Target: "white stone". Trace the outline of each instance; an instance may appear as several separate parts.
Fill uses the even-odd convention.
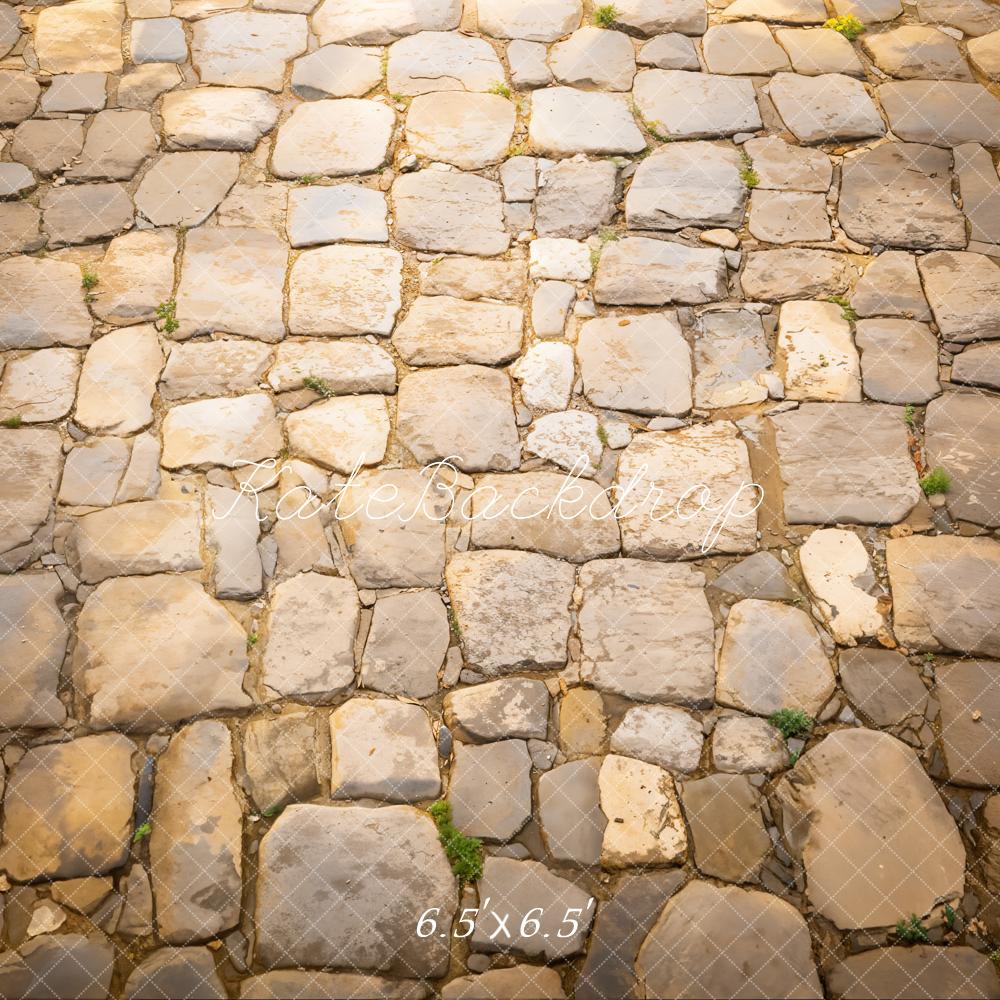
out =
[[[645,149],[646,143],[634,121],[625,98],[617,94],[585,92],[568,87],[554,87],[537,91],[532,95],[529,137],[533,147],[543,154],[560,157],[583,153],[590,155],[633,154]]]
[[[566,470],[585,476],[595,475],[599,466],[603,449],[599,434],[599,423],[596,415],[578,410],[566,410],[547,414],[538,418],[532,425],[525,442],[528,451],[546,459]]]
[[[422,31],[399,41],[390,48],[387,69],[387,88],[389,93],[410,96],[441,91],[460,91],[485,92],[505,80],[504,69],[489,43],[484,39],[455,32]]]
[[[523,39],[538,42],[551,42],[565,35],[579,25],[582,12],[581,0],[553,0],[542,5],[532,0],[480,0],[476,7],[480,31],[497,38]]]
[[[327,336],[373,334],[389,335],[401,304],[401,293],[403,258],[398,251],[388,248],[360,246],[327,246],[303,252],[292,266],[289,278],[289,328],[291,333],[310,336]]]
[[[149,425],[153,418],[152,400],[163,363],[163,355],[153,326],[141,326],[112,331],[101,338],[88,350],[80,377],[75,418],[80,425],[94,433],[110,433],[129,435]]]
[[[290,415],[286,420],[285,426],[291,451],[296,454],[338,472],[348,474],[357,467],[379,464],[384,457],[390,426],[385,399],[382,395],[341,396],[322,401]]]
[[[534,343],[511,368],[511,372],[520,385],[522,401],[534,411],[550,412],[565,409],[568,405],[574,379],[574,358],[573,349],[568,343]]]
[[[203,87],[164,95],[162,106],[163,126],[167,149],[200,149],[250,151],[254,149],[262,136],[273,128],[278,118],[278,108],[273,97],[261,90],[231,87]]]
[[[814,531],[799,550],[800,564],[808,586],[816,598],[836,641],[851,646],[860,638],[874,635],[885,623],[879,610],[877,598],[870,593],[875,587],[876,581],[869,556],[861,540],[851,531],[830,528]]]
[[[381,192],[355,184],[341,184],[333,186],[312,186],[290,190],[288,200],[287,230],[291,247],[305,247],[332,242],[375,243],[388,241],[387,209],[385,197]]]
[[[411,0],[325,0],[313,14],[313,27],[322,45],[333,42],[352,44],[384,44],[421,31],[445,31],[458,27],[462,14],[462,0],[422,0],[418,5]]]
[[[283,444],[273,405],[269,397],[261,392],[237,397],[201,400],[176,406],[168,411],[163,422],[163,453],[161,459],[164,468],[221,466],[237,469],[245,463],[258,461],[275,456]]]
[[[598,779],[601,809],[608,819],[601,850],[601,865],[610,868],[623,868],[646,864],[673,864],[683,860],[687,847],[687,838],[672,778],[668,772],[653,764],[610,753],[603,761]]]
[[[530,276],[536,279],[546,279],[587,281],[592,273],[592,266],[589,249],[585,243],[570,239],[545,237],[533,240],[530,245]]]
[[[643,760],[672,772],[689,773],[698,768],[704,739],[701,723],[691,715],[679,708],[661,705],[643,705],[630,708],[611,737],[611,752]]]
[[[860,357],[853,341],[850,324],[843,316],[843,308],[835,302],[792,301],[781,304],[777,348],[777,368],[784,381],[786,397],[790,399],[835,402],[857,402],[861,400],[861,374]]]
[[[306,17],[297,14],[261,13],[254,11],[234,11],[196,21],[193,26],[192,59],[203,83],[236,86],[258,87],[277,92],[282,89],[286,61],[302,54],[307,48],[308,27]]]
[[[414,153],[432,160],[450,163],[464,170],[475,170],[503,160],[507,153],[516,120],[515,104],[499,95],[456,91],[420,95],[413,100],[407,112],[405,138]]]
[[[754,488],[747,448],[733,424],[723,420],[670,431],[658,431],[636,436],[619,459],[616,490],[625,553],[659,559],[696,558],[709,552],[750,552],[756,548],[756,509],[760,502],[759,487]]]
[[[674,138],[718,138],[741,132],[752,132],[761,128],[761,120],[752,83],[749,79],[689,71],[650,69],[639,72],[635,78],[633,92],[636,105],[643,118],[660,132]]]
[[[691,352],[674,313],[663,312],[636,316],[610,316],[589,320],[582,327],[576,349],[582,375],[585,396],[596,406],[645,414],[680,416],[689,412],[692,404],[691,374]]]
[[[279,127],[271,161],[272,170],[276,177],[292,179],[309,175],[344,176],[373,172],[385,163],[395,122],[395,114],[384,103],[350,98],[335,100],[324,100],[298,105],[287,120]]]
[[[350,580],[307,572],[294,577],[278,585],[271,600],[267,631],[267,643],[263,655],[263,685],[271,697],[332,696],[347,688],[354,680],[354,645],[360,611],[357,590]]]

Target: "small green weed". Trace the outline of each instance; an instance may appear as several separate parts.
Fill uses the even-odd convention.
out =
[[[916,425],[916,407],[912,404],[907,404],[904,408],[903,420],[907,427],[913,429]]]
[[[95,288],[99,282],[99,277],[95,270],[88,267],[83,267],[82,270],[81,284],[84,289],[89,292]]]
[[[950,904],[946,903],[944,907],[944,913],[946,926],[950,930],[954,930],[957,914],[953,907]]]
[[[507,84],[501,81],[498,81],[489,88],[489,93],[502,97],[509,100],[511,97],[511,89]]]
[[[15,414],[0,421],[0,426],[9,429],[15,429],[21,427],[22,423],[22,418],[20,414]]]
[[[745,150],[740,150],[741,165],[740,177],[747,188],[751,190],[758,186],[760,182],[759,174],[756,171],[753,166],[752,160]]]
[[[608,435],[606,430],[602,424],[598,423],[597,430],[597,436],[602,445],[606,447],[608,446]]]
[[[330,383],[324,378],[310,374],[303,379],[304,386],[315,392],[323,398],[331,398],[335,396],[336,392]]]
[[[431,804],[428,811],[437,826],[440,840],[460,885],[477,881],[482,875],[484,862],[482,840],[461,834],[453,824],[450,804],[443,799]]]
[[[828,19],[823,26],[824,28],[831,29],[841,34],[850,41],[854,41],[859,36],[866,31],[866,27],[860,19],[853,15],[844,15]]]
[[[826,297],[828,302],[839,305],[842,311],[842,317],[847,321],[853,323],[857,321],[858,315],[852,306],[848,298],[841,295],[834,295]]]
[[[603,28],[611,28],[615,23],[619,13],[613,4],[604,4],[596,8],[593,13],[593,21],[596,26]]]
[[[152,827],[150,822],[146,821],[136,828],[131,843],[136,844],[151,835]]]
[[[251,633],[247,635],[246,645],[248,650],[253,649],[258,644],[259,640],[259,635],[256,633]]]
[[[277,804],[269,807],[261,812],[261,816],[264,818],[271,818],[279,815],[285,808],[284,804]]]
[[[911,914],[908,918],[900,918],[895,927],[896,935],[903,941],[911,943],[921,942],[926,943],[930,941],[927,929],[919,917],[915,914]]]
[[[772,714],[768,720],[772,726],[778,729],[786,740],[807,734],[811,729],[814,723],[813,718],[804,711],[797,708],[783,708]]]
[[[448,622],[451,633],[456,640],[460,641],[462,637],[461,628],[458,621],[456,612],[453,607],[449,605],[447,609]]]
[[[313,184],[320,180],[320,175],[314,174],[303,174],[295,180],[295,185],[304,186]]]
[[[951,487],[951,478],[947,471],[941,467],[937,467],[919,479],[919,484],[924,493],[928,497],[934,495],[947,493]]]
[[[176,300],[170,299],[157,306],[155,316],[161,323],[161,330],[168,334],[175,332],[179,329],[179,323],[176,317]]]

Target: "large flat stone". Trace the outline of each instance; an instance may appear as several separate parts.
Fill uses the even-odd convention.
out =
[[[52,743],[28,749],[9,773],[5,797],[4,845],[0,852],[0,862],[11,878],[17,881],[102,875],[112,871],[127,859],[132,826],[134,773],[131,761],[137,750],[131,740],[120,734],[101,734],[61,743]]]
[[[789,523],[828,524],[840,523],[893,524],[905,518],[921,497],[915,469],[907,448],[906,427],[899,409],[879,404],[842,403],[805,403],[796,410],[773,416],[784,496],[785,515]]]
[[[386,72],[388,93],[409,96],[445,91],[485,92],[505,79],[504,69],[492,47],[485,39],[457,32],[441,31],[421,31],[401,40],[390,48]]]
[[[174,265],[177,248],[176,236],[171,230],[141,230],[124,234],[111,241],[99,269],[99,282],[92,294],[93,298],[92,308],[96,315],[106,322],[122,325],[153,320],[158,306],[172,298],[174,283]]]
[[[266,92],[254,89],[231,87],[204,87],[167,94],[163,100],[162,111],[167,148],[180,150],[193,149],[249,151],[254,149],[262,136],[273,128],[278,119],[278,106]]]
[[[640,705],[628,709],[618,727],[611,736],[611,751],[652,763],[674,774],[690,773],[698,768],[704,739],[701,725],[696,718],[681,709],[663,705]]]
[[[861,320],[855,324],[855,341],[861,352],[861,369],[865,396],[878,401],[895,404],[919,404],[928,402],[941,391],[938,375],[938,340],[927,325],[907,319],[886,318]]]
[[[472,544],[478,548],[525,549],[576,562],[616,554],[620,548],[620,535],[608,500],[598,484],[579,478],[569,487],[563,474],[539,471],[530,473],[492,474],[479,478],[471,506]]]
[[[52,573],[24,573],[0,578],[0,657],[7,666],[0,709],[0,722],[5,728],[32,727],[45,728],[61,725],[66,717],[66,709],[57,696],[61,669],[69,637],[68,627],[61,615],[58,602],[63,593],[59,578]]]
[[[229,778],[234,767],[230,732],[221,721],[207,720],[193,723],[175,735],[157,763],[149,848],[153,891],[155,896],[157,929],[161,937],[171,944],[188,944],[212,938],[237,924],[240,915],[242,859],[242,812]]]
[[[785,604],[748,599],[734,604],[727,618],[725,636],[719,657],[716,699],[722,704],[767,717],[783,708],[800,709],[815,717],[835,690],[836,680],[818,632],[805,612]]]
[[[6,995],[23,997],[36,996],[91,998],[101,1000],[108,995],[114,971],[115,954],[111,942],[102,936],[68,933],[64,934],[44,934],[26,941],[17,951],[6,951],[0,960],[0,992]]]
[[[397,325],[392,338],[393,345],[404,361],[411,365],[484,364],[491,365],[513,360],[521,351],[523,319],[522,310],[516,306],[483,302],[471,302],[445,296],[419,296],[411,305],[402,321]]]
[[[193,25],[191,58],[203,83],[240,87],[259,87],[276,92],[281,90],[287,61],[306,51],[308,34],[307,19],[300,14],[262,13],[255,11],[234,11],[195,21]]]
[[[401,302],[402,255],[395,249],[380,247],[327,246],[303,252],[293,264],[289,279],[289,329],[291,333],[309,336],[326,336],[372,334],[390,334]]]
[[[0,468],[6,471],[0,485],[0,563],[7,572],[12,571],[34,558],[32,540],[36,532],[49,518],[63,463],[61,442],[58,431],[26,428],[0,430]]]
[[[50,74],[90,72],[100,71],[119,73],[123,69],[122,46],[122,27],[125,15],[125,5],[119,0],[75,0],[71,3],[43,9],[40,13],[35,28],[34,45],[41,69]]]
[[[1000,405],[992,395],[974,392],[950,392],[929,403],[925,417],[925,443],[928,468],[944,467],[952,478],[947,497],[949,511],[954,517],[991,527],[1000,526]]]
[[[43,231],[48,234],[50,248],[97,242],[113,237],[132,227],[134,215],[133,203],[123,183],[94,183],[50,188],[43,193],[40,200]]]
[[[442,495],[428,476],[415,469],[385,469],[360,473],[342,494],[336,509],[352,574],[359,586],[369,588],[404,587],[438,587],[442,580],[445,562],[445,521],[453,501],[446,491]]]
[[[695,344],[695,364],[694,401],[699,407],[722,408],[760,402],[767,398],[768,393],[764,377],[772,362],[760,316],[748,310],[730,311],[706,312],[700,317]]]
[[[145,997],[184,996],[200,995],[207,1000],[225,1000],[227,995],[223,981],[216,970],[213,954],[207,947],[160,948],[151,953],[131,971],[124,985],[124,1000],[141,1000]]]
[[[704,875],[735,883],[754,882],[772,846],[761,815],[761,798],[747,778],[741,775],[723,773],[683,782],[680,791],[684,812],[691,831],[695,860],[698,870]]]
[[[579,25],[582,11],[580,0],[559,0],[540,6],[527,0],[482,0],[477,9],[479,30],[496,38],[506,38],[523,39],[538,42],[551,42],[567,34]]]
[[[476,743],[508,738],[529,739],[544,739],[547,733],[549,698],[547,689],[541,681],[524,678],[509,678],[464,688],[447,694],[444,703],[444,717],[449,728],[466,741]]]
[[[152,402],[158,377],[163,365],[163,356],[155,330],[151,325],[111,331],[97,341],[87,352],[78,384],[76,419],[81,426],[95,433],[131,434],[149,425],[153,418]]]
[[[427,170],[400,176],[394,181],[391,194],[395,215],[395,236],[401,243],[414,249],[491,256],[507,250],[510,240],[503,223],[499,185],[480,176]]]
[[[944,339],[960,343],[968,343],[976,340],[1000,338],[1000,268],[991,258],[981,254],[945,251],[934,251],[918,259],[918,268],[925,292],[936,322]]]
[[[862,39],[862,44],[878,68],[889,76],[899,79],[923,79],[972,81],[972,75],[954,39],[936,28],[920,25],[904,25],[888,31],[870,35]]]
[[[667,702],[706,707],[713,701],[715,679],[714,626],[703,588],[703,575],[687,565],[672,565],[631,559],[594,561],[581,568],[579,581],[584,595],[579,614],[581,650],[581,678],[596,688],[638,701]]]
[[[315,12],[313,25],[322,45],[333,42],[352,44],[384,44],[424,30],[441,31],[458,28],[462,13],[461,0],[428,0],[417,7],[409,0],[325,0]]]
[[[639,987],[648,996],[694,996],[703,993],[712,996],[757,995],[778,998],[820,998],[823,994],[812,957],[809,931],[804,919],[791,904],[767,893],[731,887],[719,887],[703,881],[692,881],[669,900],[640,949],[636,964]]]
[[[385,398],[380,395],[363,395],[325,399],[286,417],[285,429],[290,448],[293,454],[332,470],[346,474],[358,467],[376,465],[384,458],[390,427],[390,423]]]
[[[257,936],[256,957],[265,967],[348,967],[356,970],[389,971],[413,977],[442,976],[448,968],[448,931],[458,901],[454,877],[431,817],[409,806],[391,806],[378,809],[293,805],[284,811],[261,842],[255,918]],[[436,905],[437,925],[447,936],[418,938],[414,931],[419,916]]]
[[[356,587],[351,580],[309,572],[300,574],[278,585],[271,600],[266,644],[263,655],[263,683],[266,691],[274,697],[332,696],[346,689],[354,680],[354,646],[360,611]]]
[[[524,741],[518,740],[502,740],[481,745],[457,744],[449,783],[448,796],[455,825],[462,833],[490,842],[503,842],[513,839],[532,815],[531,774],[531,759]]]
[[[287,247],[274,233],[261,229],[228,226],[199,229],[189,235],[185,250],[183,271],[177,297],[178,338],[211,332],[232,332],[269,342],[283,338],[282,298],[287,258]]]
[[[330,735],[332,747],[331,796],[335,799],[371,798],[391,802],[414,802],[435,798],[441,790],[437,748],[427,713],[419,706],[380,699],[353,698],[338,708],[330,717]]]
[[[780,73],[773,78],[769,88],[769,95],[784,123],[801,143],[819,143],[862,139],[880,136],[885,133],[885,126],[871,97],[860,82],[842,74],[824,74],[816,76]]]
[[[909,993],[918,998],[970,997],[991,998],[1000,995],[1000,986],[994,966],[987,957],[968,946],[937,947],[919,944],[905,947],[878,948],[844,958],[829,970],[827,980],[829,995],[836,1000],[859,1000],[863,997],[893,996]]]
[[[470,940],[472,950],[489,953],[506,952],[527,957],[543,956],[549,960],[556,960],[580,953],[584,950],[588,930],[593,919],[594,907],[587,893],[572,883],[553,874],[542,863],[487,856],[484,873],[478,884],[478,890],[493,901],[487,910],[480,910]],[[567,935],[567,926],[559,923],[569,907],[580,909],[578,929]],[[522,933],[522,923],[529,911],[539,920],[538,933]],[[508,931],[497,934],[493,912],[503,915],[509,914]],[[557,929],[563,926],[563,937],[558,937]],[[528,924],[526,930],[532,930],[534,925]]]
[[[645,148],[646,143],[634,121],[625,98],[617,94],[589,92],[569,87],[553,87],[535,91],[532,96],[529,137],[533,147],[540,153],[557,157],[583,153],[589,155],[634,154]]]
[[[831,251],[791,248],[748,252],[745,267],[740,277],[744,297],[749,300],[784,301],[794,299],[823,298],[835,294],[842,294],[847,290],[851,277],[849,259],[846,255]]]
[[[546,846],[551,856],[558,862],[586,865],[600,864],[600,856],[607,819],[600,810],[600,797],[598,779],[601,763],[600,758],[592,757],[564,763],[541,775],[538,780],[538,820]]]
[[[430,159],[453,164],[463,170],[475,170],[503,160],[507,154],[516,119],[516,111],[512,102],[499,95],[455,91],[421,95],[412,100],[406,118],[406,140],[413,152]]]
[[[995,786],[1000,780],[1000,740],[996,736],[1000,705],[997,695],[998,672],[1000,667],[997,663],[983,660],[966,660],[939,665],[935,672],[936,683],[935,692],[941,704],[941,737],[950,780],[954,784],[988,787]]]
[[[783,380],[786,396],[791,399],[836,402],[858,402],[862,399],[860,359],[852,337],[851,325],[844,317],[842,307],[832,302],[798,300],[784,303],[780,309],[776,358],[776,365]]]
[[[395,115],[386,105],[373,101],[346,98],[338,100],[324,100],[298,105],[287,120],[279,127],[271,161],[272,172],[279,178],[294,178],[319,175],[336,177],[367,173],[377,170],[385,161],[395,121]]]
[[[113,576],[177,573],[201,569],[203,564],[200,553],[201,515],[198,503],[182,500],[156,500],[143,503],[118,505],[87,514],[76,522],[67,541],[67,554],[70,564],[79,578],[88,583],[97,583]]]
[[[941,535],[889,539],[886,556],[893,601],[894,631],[899,642],[910,648],[933,651],[952,650],[976,656],[1000,658],[1000,596],[995,585],[1000,568],[1000,544],[990,538],[967,538]]]
[[[601,254],[594,290],[595,301],[610,305],[659,305],[667,303],[700,304],[725,298],[727,289],[727,275],[725,259],[721,251],[713,248],[690,247],[677,243],[641,237],[630,237],[607,245]]]
[[[243,709],[251,704],[242,687],[247,664],[245,632],[223,606],[206,595],[200,584],[185,576],[154,575],[111,579],[100,584],[87,599],[78,619],[73,669],[81,695],[89,699],[89,716],[93,727],[119,727],[147,732],[207,712]]]
[[[747,447],[732,423],[720,421],[669,431],[655,431],[635,437],[620,456],[615,486],[616,512],[622,532],[623,548],[625,554],[658,559],[696,558],[709,552],[750,552],[756,547],[756,510],[760,503],[759,488],[754,487]]]
[[[722,75],[675,70],[650,69],[639,72],[635,78],[633,92],[638,109],[646,122],[673,139],[699,139],[718,138],[761,128],[761,119],[751,81]]]
[[[967,242],[964,217],[952,199],[951,155],[935,147],[909,143],[887,143],[845,160],[837,217],[848,236],[861,243],[928,249],[963,248]]]
[[[236,181],[239,171],[239,155],[235,152],[209,151],[189,151],[164,154],[143,177],[135,194],[135,204],[138,212],[154,226],[198,226],[213,213]]]
[[[639,164],[625,200],[626,218],[630,229],[653,229],[678,230],[690,225],[736,227],[742,222],[747,192],[740,175],[741,161],[736,149],[705,142],[665,143]]]
[[[55,344],[81,346],[90,342],[92,321],[85,305],[79,268],[70,262],[41,257],[16,256],[0,262],[0,348],[8,350],[51,346]]]
[[[512,470],[520,464],[520,445],[515,424],[509,377],[503,372],[477,365],[461,365],[445,368],[413,372],[402,379],[399,387],[397,413],[397,433],[399,441],[422,464],[447,459],[463,471]]]
[[[570,624],[569,604],[575,579],[573,566],[540,554],[499,550],[456,552],[447,566],[446,579],[460,633],[467,665],[489,676],[497,676],[520,669],[558,670],[566,664],[566,645]]]
[[[882,84],[878,89],[878,96],[894,135],[902,141],[927,143],[942,146],[956,146],[969,142],[976,142],[988,147],[1000,146],[1000,100],[980,84],[934,80],[907,80]]]
[[[818,912],[843,930],[893,925],[901,914],[925,915],[940,900],[955,899],[963,893],[965,852],[959,832],[913,750],[889,735],[863,729],[834,731],[798,760],[793,779],[785,777],[777,787],[786,842],[805,867],[808,898]],[[914,869],[922,872],[919,879],[912,878]]]
[[[168,411],[162,426],[163,440],[162,465],[167,468],[222,466],[233,468],[275,456],[282,446],[282,438],[272,402],[266,394],[256,393],[242,396],[201,400],[176,406]]]

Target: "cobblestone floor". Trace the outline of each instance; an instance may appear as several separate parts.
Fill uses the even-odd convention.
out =
[[[76,0],[0,7],[0,710],[2,791],[0,997],[481,998],[1000,997],[1000,176],[1000,5],[982,0],[638,0],[313,0]]]

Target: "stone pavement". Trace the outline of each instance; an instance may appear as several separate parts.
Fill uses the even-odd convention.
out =
[[[481,998],[1000,997],[1000,81],[1000,5],[989,0],[490,0],[56,0],[0,7],[0,455],[1,997]]]

